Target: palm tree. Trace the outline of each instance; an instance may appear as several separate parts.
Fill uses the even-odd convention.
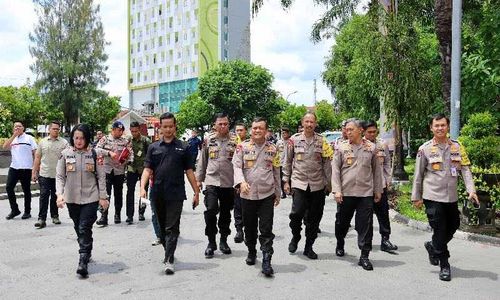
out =
[[[411,1],[400,0],[400,7],[408,3],[415,9],[417,14],[427,14],[433,10],[435,23],[436,33],[439,43],[439,49],[441,60],[442,88],[442,96],[445,108],[449,113],[450,105],[451,73],[451,38],[452,0],[434,0],[434,7],[432,7],[432,0],[423,0]],[[312,0],[314,4],[325,5],[326,11],[322,17],[314,23],[311,33],[311,40],[316,43],[324,38],[328,38],[332,36],[336,29],[349,19],[354,13],[356,7],[360,4],[361,0]],[[252,0],[252,14],[255,16],[264,4],[265,0]],[[295,0],[275,0],[280,2],[284,10],[288,9]],[[367,6],[377,5],[382,0],[370,0]],[[426,9],[426,12],[417,11]],[[393,4],[395,0],[389,0]]]

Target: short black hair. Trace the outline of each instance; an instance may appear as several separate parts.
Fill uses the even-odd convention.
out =
[[[74,147],[74,143],[73,138],[76,131],[78,131],[82,132],[85,140],[85,143],[84,148],[87,148],[90,142],[91,136],[91,131],[89,125],[81,123],[81,124],[76,125],[71,131],[69,141],[70,145]]]
[[[218,112],[220,113],[216,113],[213,120],[214,122],[215,123],[217,119],[222,118],[227,118],[229,119],[227,114],[224,112]]]
[[[286,127],[282,127],[281,130],[282,131],[289,133],[290,131],[290,129]]]
[[[54,124],[59,125],[60,128],[62,126],[60,121],[54,120],[50,122],[50,124]]]
[[[378,128],[377,124],[376,122],[372,120],[367,120],[369,121],[364,121],[363,124],[363,129],[365,130],[370,127],[373,127]]]
[[[448,117],[443,113],[436,113],[438,114],[434,114],[431,118],[430,122],[429,123],[430,126],[432,126],[433,121],[436,120],[436,121],[439,120],[444,119],[442,118],[446,119],[447,123],[447,125],[450,125],[450,121]]]
[[[243,122],[239,122],[235,124],[235,129],[236,127],[237,126],[243,126],[246,130],[246,126]]]
[[[139,122],[135,121],[134,121],[132,122],[131,122],[129,127],[132,128],[132,127],[137,128],[135,127],[140,127],[140,126]]]
[[[175,126],[176,124],[176,119],[174,115],[170,112],[165,112],[167,113],[163,113],[160,117],[160,125],[162,122],[162,120],[167,119],[173,119],[174,123]]]
[[[266,126],[266,130],[268,128],[268,124],[266,119],[262,117],[255,117],[252,121],[252,123],[261,122],[265,122]]]

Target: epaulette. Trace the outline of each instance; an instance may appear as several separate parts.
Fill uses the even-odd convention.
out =
[[[300,133],[296,133],[292,135],[291,138],[300,136],[302,134]]]

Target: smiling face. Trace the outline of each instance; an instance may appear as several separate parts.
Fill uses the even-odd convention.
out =
[[[267,125],[265,121],[260,121],[256,122],[253,122],[252,125],[251,136],[253,141],[256,142],[264,142],[267,131]]]
[[[431,127],[431,131],[436,139],[445,139],[447,136],[449,130],[449,126],[448,122],[446,118],[441,118],[443,119],[433,119],[432,122]]]

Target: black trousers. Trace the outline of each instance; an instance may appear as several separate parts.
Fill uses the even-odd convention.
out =
[[[389,206],[387,194],[387,189],[384,189],[381,199],[378,203],[374,203],[374,212],[377,217],[378,222],[379,226],[379,232],[381,235],[383,239],[389,239],[389,237],[391,233],[391,229],[389,215]]]
[[[373,197],[350,197],[344,196],[342,204],[337,204],[337,209],[335,225],[335,233],[337,240],[337,248],[344,248],[344,240],[349,228],[354,212],[356,212],[355,221],[355,229],[358,234],[358,247],[363,252],[368,252],[372,250],[373,227],[373,205],[374,201]]]
[[[272,232],[273,227],[274,207],[274,202],[275,196],[274,194],[262,200],[249,200],[242,198],[242,208],[245,237],[245,243],[248,248],[251,249],[255,248],[257,241],[257,236],[261,246],[260,248],[262,252],[273,254],[273,241],[275,236]],[[260,235],[258,237],[258,229],[260,231]]]
[[[17,202],[16,203],[15,187],[18,181],[20,180],[24,196],[24,212],[29,214],[31,211],[31,177],[32,169],[19,169],[9,168],[7,179],[6,187],[6,191],[8,195],[9,202],[11,210],[16,213],[19,209]]]
[[[450,242],[454,234],[459,227],[460,221],[458,206],[457,202],[451,203],[443,203],[424,199],[425,209],[429,223],[433,230],[432,243],[435,255],[441,258],[446,258],[450,257],[447,244]]]
[[[322,190],[311,192],[309,186],[306,191],[297,188],[293,188],[292,193],[293,200],[291,211],[289,215],[290,221],[289,225],[291,229],[294,239],[299,240],[301,235],[302,223],[304,220],[305,228],[306,241],[312,245],[317,237],[318,228],[323,215],[325,200],[325,192]],[[304,217],[307,212],[307,216],[305,219]]]
[[[90,203],[81,205],[72,203],[67,203],[70,218],[73,220],[74,225],[74,229],[76,233],[78,238],[79,248],[79,253],[83,253],[90,254],[92,250],[93,246],[92,227],[97,218],[98,201]]]
[[[46,220],[48,208],[50,202],[50,212],[52,219],[59,216],[58,212],[58,208],[56,202],[56,178],[51,178],[39,176],[38,180],[40,188],[39,207],[39,213],[38,217],[42,220]]]
[[[127,184],[126,205],[126,213],[127,217],[133,218],[134,214],[135,196],[135,191],[138,180],[140,183],[140,180],[142,175],[141,173],[131,172],[127,172],[126,179]],[[146,185],[146,192],[148,191],[149,185]]]
[[[227,237],[231,232],[230,228],[231,216],[231,210],[234,205],[234,188],[223,188],[210,185],[206,187],[204,201],[206,208],[204,215],[206,227],[205,228],[205,235],[213,239],[219,230],[221,237]],[[217,222],[217,215],[219,213],[219,219]]]
[[[151,206],[154,207],[159,229],[160,240],[164,248],[165,254],[165,261],[174,262],[174,256],[180,232],[180,222],[182,211],[184,201],[177,201],[167,200],[160,197],[155,197],[153,200],[155,204]]]
[[[243,226],[242,206],[241,202],[242,202],[240,195],[235,193],[234,200],[234,212],[233,210],[234,218],[234,223],[236,230],[242,230]]]
[[[110,174],[106,174],[106,190],[109,198],[111,198],[111,193],[113,189],[115,211],[115,215],[120,215],[123,204],[123,185],[125,178],[125,174],[119,175],[114,175],[113,169]],[[105,214],[107,215],[109,207]]]

